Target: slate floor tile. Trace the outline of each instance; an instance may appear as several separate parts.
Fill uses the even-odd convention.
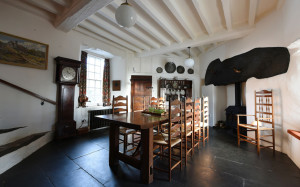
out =
[[[300,169],[290,160],[288,156],[280,152],[276,152],[274,157],[272,150],[266,149],[262,150],[260,156],[257,155],[255,146],[243,142],[239,148],[237,145],[236,138],[228,133],[226,129],[210,129],[210,140],[205,146],[201,146],[199,150],[195,149],[193,157],[188,157],[187,164],[180,171],[179,166],[172,171],[172,179],[169,183],[167,174],[154,169],[154,180],[152,184],[146,185],[141,183],[140,179],[140,175],[138,170],[120,161],[118,167],[113,170],[108,166],[109,158],[109,129],[94,130],[85,135],[60,141],[54,141],[48,144],[6,172],[0,175],[0,186],[46,186],[71,186],[73,187],[82,186],[86,187],[101,186],[159,187],[211,186],[250,187],[264,187],[268,186],[275,187],[279,186],[294,187],[300,187]],[[161,160],[157,157],[154,161],[154,166],[161,167],[167,166],[166,160]],[[122,144],[119,149],[122,150]]]
[[[50,179],[53,183],[55,186],[60,187],[99,187],[104,186],[100,183],[90,175],[83,170],[81,169],[79,169],[74,171],[67,173],[69,174],[61,175],[57,175],[53,177],[50,177]]]

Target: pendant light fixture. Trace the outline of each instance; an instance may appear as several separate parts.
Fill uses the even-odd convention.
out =
[[[189,51],[189,58],[187,58],[184,62],[187,67],[193,67],[194,65],[194,60],[191,58],[190,53],[190,47],[188,47]]]
[[[119,25],[123,27],[127,27],[128,28],[133,26],[136,22],[137,16],[135,11],[131,5],[126,1],[126,2],[121,4],[117,9],[115,15],[116,20]]]

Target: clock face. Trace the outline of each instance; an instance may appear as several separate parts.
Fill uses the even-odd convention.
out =
[[[69,81],[67,80],[73,80],[76,76],[76,72],[74,68],[70,67],[64,67],[62,70],[62,76],[65,80]]]

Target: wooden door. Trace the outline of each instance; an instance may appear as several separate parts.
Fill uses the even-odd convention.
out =
[[[134,110],[132,109],[138,110],[143,108],[139,105],[135,106],[134,103],[135,98],[138,97],[143,97],[144,99],[145,106],[144,107],[145,109],[148,108],[148,107],[150,103],[150,99],[152,96],[152,76],[138,76],[132,75],[131,78],[131,109]]]

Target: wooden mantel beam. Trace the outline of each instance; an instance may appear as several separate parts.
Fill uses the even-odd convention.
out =
[[[57,16],[54,22],[54,26],[59,29],[65,32],[69,31],[78,25],[79,23],[95,13],[100,9],[106,6],[114,0],[73,0],[70,6],[65,8],[62,12],[61,14],[57,15]]]

